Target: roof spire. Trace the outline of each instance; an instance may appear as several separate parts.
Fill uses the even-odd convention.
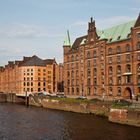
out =
[[[69,31],[68,29],[67,32],[67,33],[65,37],[63,46],[71,46],[70,38]]]

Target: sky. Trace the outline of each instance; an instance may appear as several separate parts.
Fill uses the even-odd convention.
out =
[[[69,30],[72,44],[76,38],[87,34],[87,26],[89,21],[92,16],[95,21],[97,29],[103,29],[132,20],[136,19],[140,12],[140,0],[0,0],[0,65],[3,66],[9,62],[7,61],[21,60],[25,56],[29,56],[36,55],[43,59],[52,58],[56,58],[56,61],[59,63],[63,62],[63,44],[64,40],[67,30]]]

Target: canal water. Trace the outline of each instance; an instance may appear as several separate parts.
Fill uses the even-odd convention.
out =
[[[4,103],[0,103],[0,140],[140,140],[140,128],[129,126],[125,126],[112,123],[110,123],[104,118],[99,117],[92,115],[74,113],[54,110],[42,109],[44,108],[28,107],[28,108],[22,105]]]

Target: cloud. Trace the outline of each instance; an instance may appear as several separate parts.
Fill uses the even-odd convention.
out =
[[[7,27],[0,31],[0,37],[13,38],[36,38],[51,37],[62,37],[63,35],[64,34],[56,33],[49,33],[44,29],[43,29],[40,27],[35,25],[31,25],[20,23],[13,23],[8,27]]]
[[[117,17],[113,17],[102,19],[97,19],[96,22],[97,20],[96,24],[97,28],[101,28],[102,29],[117,25],[123,23],[133,20],[135,18],[124,16],[115,16]]]

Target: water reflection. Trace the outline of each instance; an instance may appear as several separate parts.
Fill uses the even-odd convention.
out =
[[[0,140],[138,140],[140,137],[140,128],[133,127],[114,124],[107,121],[107,119],[100,118],[93,115],[87,115],[61,111],[44,109],[40,108],[31,107],[27,108],[25,106],[12,104],[6,104],[2,103],[4,104],[0,104]]]

